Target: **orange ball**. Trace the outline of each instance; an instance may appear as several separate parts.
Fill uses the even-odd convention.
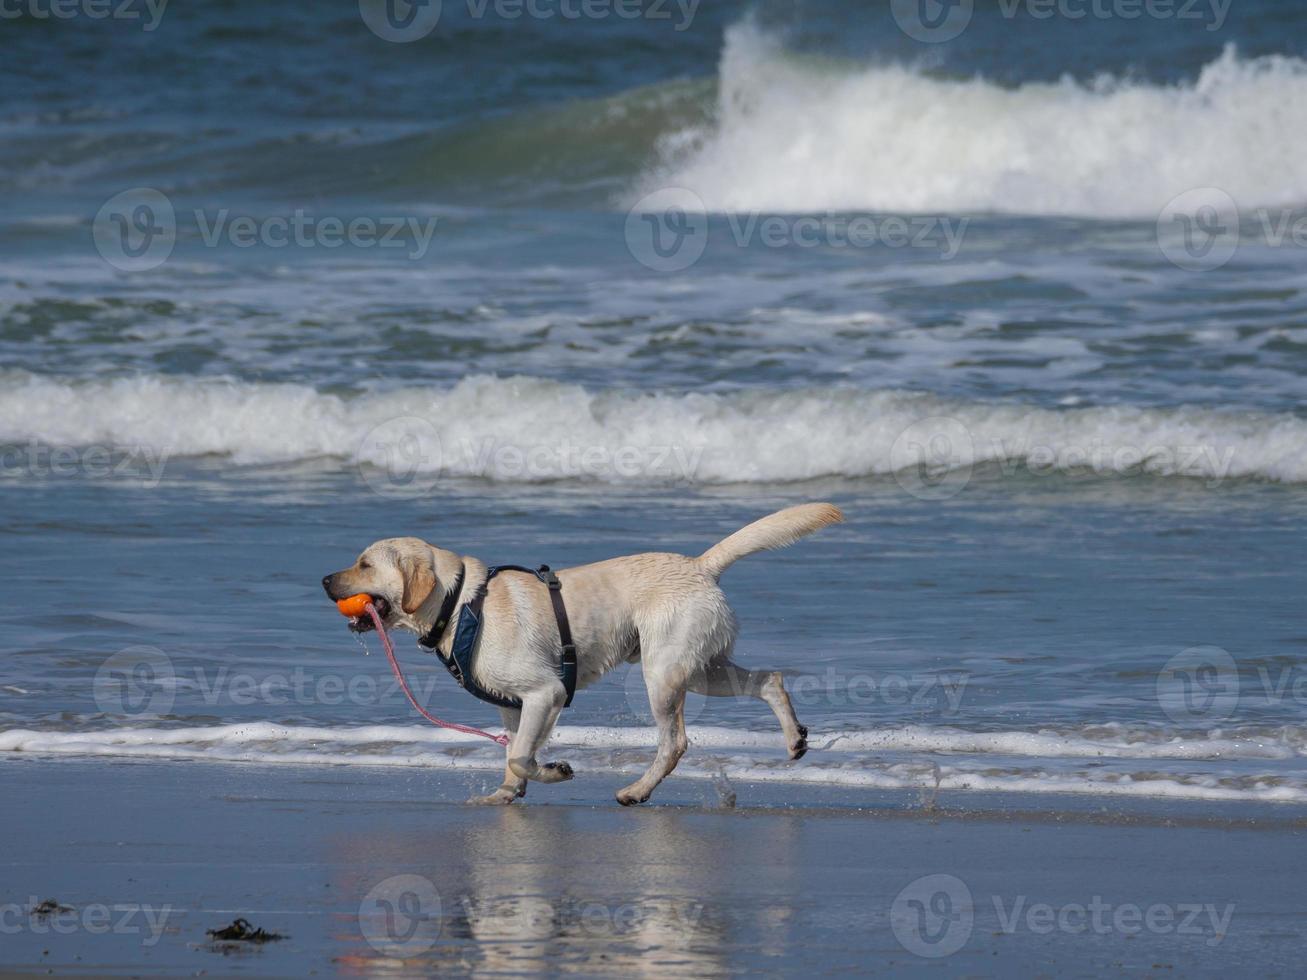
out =
[[[360,617],[365,615],[367,605],[373,601],[369,594],[357,594],[340,600],[336,603],[340,613],[348,617]]]

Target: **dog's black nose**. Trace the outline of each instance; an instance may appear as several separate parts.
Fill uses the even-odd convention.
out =
[[[324,589],[330,597],[332,577],[332,575],[326,575],[322,580],[322,584]]]

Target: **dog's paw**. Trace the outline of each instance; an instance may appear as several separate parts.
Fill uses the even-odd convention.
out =
[[[540,772],[536,777],[538,781],[549,783],[566,781],[574,778],[574,770],[567,761],[546,763],[540,767]]]
[[[644,803],[649,799],[649,794],[640,794],[633,792],[629,787],[617,792],[616,799],[622,806],[632,806]]]
[[[515,799],[525,796],[525,790],[516,791],[510,788],[501,787],[493,793],[482,796],[472,797],[466,801],[468,805],[493,806],[510,805]]]
[[[807,743],[808,730],[806,726],[798,725],[798,738],[788,747],[789,757],[792,761],[796,761],[804,756],[808,749],[808,741]]]

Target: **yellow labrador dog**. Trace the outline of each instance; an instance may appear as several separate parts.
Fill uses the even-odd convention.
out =
[[[689,747],[682,713],[687,689],[706,696],[760,698],[770,706],[780,722],[791,760],[807,752],[807,730],[799,723],[779,672],[749,671],[730,661],[738,624],[717,582],[723,571],[739,559],[763,549],[776,549],[844,518],[838,508],[825,502],[791,507],[761,519],[732,534],[696,558],[668,553],[644,553],[558,571],[576,648],[578,689],[593,683],[620,663],[640,661],[658,731],[657,755],[642,777],[616,794],[623,806],[645,802]],[[567,762],[539,764],[536,758],[565,706],[566,692],[558,671],[561,641],[548,590],[534,575],[505,572],[490,580],[484,603],[483,626],[474,651],[474,677],[481,687],[497,695],[520,699],[521,708],[500,708],[510,739],[504,782],[495,792],[470,802],[505,805],[524,795],[528,779],[551,784],[573,777]],[[486,582],[486,564],[413,538],[392,538],[371,544],[351,567],[324,577],[323,586],[333,601],[364,592],[371,596],[385,626],[426,634],[463,569],[456,609],[472,599]],[[444,630],[437,648],[443,657],[450,657],[455,629]]]

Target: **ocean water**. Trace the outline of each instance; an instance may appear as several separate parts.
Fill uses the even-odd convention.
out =
[[[0,754],[157,757],[244,763],[475,768],[495,781],[499,747],[427,728],[322,596],[318,581],[376,538],[410,533],[493,562],[563,566],[647,549],[696,553],[762,513],[805,500],[835,500],[849,520],[787,550],[747,559],[723,579],[742,624],[740,662],[785,670],[814,751],[789,765],[770,713],[759,703],[689,700],[692,748],[677,776],[806,782],[965,800],[968,791],[1307,803],[1307,639],[1301,545],[1307,526],[1307,88],[1306,13],[1272,2],[1176,4],[1173,16],[1129,16],[1128,7],[962,3],[968,21],[950,41],[925,43],[911,5],[732,3],[654,7],[643,16],[537,17],[446,0],[426,34],[397,44],[370,0],[301,8],[232,0],[130,19],[25,15],[5,22],[0,77],[0,560],[10,597],[0,613]],[[547,753],[592,770],[639,772],[653,744],[638,666],[578,695]],[[431,711],[492,728],[497,719],[400,636],[400,654]]]

